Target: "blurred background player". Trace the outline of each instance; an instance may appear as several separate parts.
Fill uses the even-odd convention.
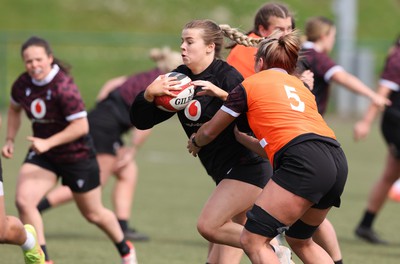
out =
[[[400,176],[400,35],[389,51],[386,60],[384,68],[379,81],[378,94],[391,100],[392,104],[386,107],[383,113],[381,121],[381,131],[387,145],[387,150],[385,167],[377,182],[373,186],[368,197],[366,209],[360,222],[355,231],[356,236],[364,240],[373,244],[387,244],[387,241],[381,239],[373,229],[373,224],[378,214],[382,208],[386,200],[389,191],[395,182]],[[354,125],[354,137],[356,141],[364,138],[369,134],[371,126],[380,109],[377,105],[371,104],[367,110],[363,118]]]
[[[20,219],[16,217],[12,216],[6,214],[6,211],[4,197],[3,174],[2,165],[0,159],[0,244],[8,244],[21,246],[24,256],[25,264],[44,264],[45,257],[43,252],[39,244],[37,239],[36,232],[33,226],[28,224],[24,226]],[[0,117],[0,128],[1,126],[1,115]]]
[[[227,48],[232,48],[227,58],[227,62],[234,67],[246,78],[254,74],[255,72],[255,64],[254,57],[257,51],[257,46],[247,45],[247,41],[251,42],[254,39],[266,38],[276,30],[280,30],[284,34],[290,33],[295,27],[295,20],[293,14],[285,4],[270,2],[263,5],[258,9],[254,19],[253,28],[246,34],[248,37],[240,36],[241,33],[236,30],[231,32],[231,34],[239,34],[231,39],[243,39],[241,45],[237,45],[237,43],[232,44]],[[342,256],[337,237],[336,232],[330,221],[326,219],[314,234],[314,240],[322,246],[329,253],[336,264],[340,264],[343,263]],[[314,85],[313,73],[308,69],[296,70],[295,74],[312,90]]]
[[[280,30],[284,34],[290,33],[295,27],[295,20],[293,14],[285,4],[281,3],[275,3],[271,2],[263,5],[258,9],[253,21],[253,28],[244,35],[248,36],[245,38],[238,35],[234,37],[239,38],[243,40],[240,46],[235,41],[226,48],[231,49],[227,57],[227,62],[234,67],[246,78],[254,74],[255,74],[255,66],[254,57],[258,48],[244,42],[249,40],[250,42],[254,39],[266,38],[276,30]],[[304,81],[311,90],[313,83],[312,73],[309,71],[305,70],[299,74],[299,78]]]
[[[253,28],[245,34],[249,37],[241,39],[249,39],[253,38],[258,39],[270,36],[275,30],[280,30],[284,34],[291,32],[295,27],[293,14],[289,10],[287,6],[281,3],[266,3],[258,9],[254,19]],[[227,47],[231,50],[226,59],[228,63],[236,68],[242,75],[245,78],[255,74],[255,64],[254,57],[257,51],[257,47],[253,46],[239,45],[235,42]]]
[[[37,206],[41,198],[56,185],[60,176],[62,184],[71,188],[75,202],[81,213],[87,220],[100,228],[114,243],[119,253],[123,264],[137,264],[135,249],[130,241],[126,241],[114,213],[102,205],[99,168],[90,136],[88,136],[89,128],[86,111],[78,88],[69,74],[69,68],[54,56],[48,41],[33,35],[21,45],[21,54],[26,70],[14,82],[11,89],[11,100],[8,112],[8,118],[6,142],[2,150],[2,155],[6,158],[12,158],[14,153],[14,140],[20,127],[22,110],[26,113],[32,124],[32,135],[27,138],[31,145],[19,172],[16,193],[16,204],[22,223],[32,224],[37,231],[38,239],[46,258],[46,263],[53,263],[49,257],[46,246],[43,221]]]
[[[335,44],[336,28],[333,22],[330,19],[320,16],[308,18],[305,27],[305,34],[306,40],[302,45],[302,53],[303,58],[299,60],[298,71],[309,70],[314,73],[314,84],[312,92],[315,96],[320,114],[324,115],[326,111],[330,94],[330,84],[334,82],[341,85],[350,90],[370,98],[373,103],[380,107],[390,103],[387,99],[375,92],[355,76],[349,73],[332,59],[328,55],[332,50]]]
[[[150,58],[155,61],[157,66],[153,69],[128,76],[120,76],[112,79],[106,82],[99,92],[96,106],[88,114],[89,127],[96,151],[96,155],[100,168],[101,183],[104,186],[112,174],[116,175],[116,180],[112,195],[113,208],[126,238],[135,241],[146,241],[150,238],[145,234],[139,232],[134,228],[128,226],[138,175],[138,168],[135,159],[136,152],[143,144],[149,136],[151,130],[140,130],[132,127],[129,117],[129,108],[137,94],[145,89],[155,78],[176,68],[182,61],[180,53],[173,51],[167,47],[162,48],[155,48],[150,51]],[[61,186],[51,191],[39,204],[38,208],[41,212],[51,207],[54,207],[72,200],[72,194],[69,188],[65,186]],[[130,146],[124,146],[123,141],[123,136],[131,130],[131,142]]]

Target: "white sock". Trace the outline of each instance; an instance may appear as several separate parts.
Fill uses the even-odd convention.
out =
[[[35,246],[36,242],[35,238],[32,234],[25,230],[27,238],[24,244],[22,245],[21,246],[24,251],[27,251],[33,249]]]

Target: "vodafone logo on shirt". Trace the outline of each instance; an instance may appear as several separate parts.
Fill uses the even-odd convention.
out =
[[[199,101],[197,100],[192,100],[186,107],[184,111],[185,115],[189,120],[193,121],[197,121],[199,118],[201,114],[201,105]]]
[[[40,119],[44,117],[46,113],[46,107],[45,103],[42,99],[38,98],[39,99],[35,99],[31,104],[31,108],[30,106],[31,112],[32,114],[35,118]]]

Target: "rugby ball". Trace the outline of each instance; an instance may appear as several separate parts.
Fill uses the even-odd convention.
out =
[[[159,96],[155,97],[154,102],[157,107],[165,111],[172,112],[176,112],[184,109],[189,103],[192,99],[194,95],[194,86],[191,82],[190,78],[184,74],[176,72],[170,72],[165,75],[168,77],[176,77],[180,84],[176,86],[181,88],[180,90],[176,90],[172,91],[177,97],[173,97],[168,95]]]

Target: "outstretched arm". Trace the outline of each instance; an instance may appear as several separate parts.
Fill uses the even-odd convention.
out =
[[[357,141],[364,138],[369,134],[371,125],[376,116],[380,109],[377,105],[372,103],[367,110],[362,120],[358,121],[355,125],[353,135],[354,133],[354,139]],[[385,98],[388,98],[391,92],[392,91],[388,88],[382,85],[380,85],[377,92],[379,95]]]
[[[355,76],[345,71],[338,71],[333,74],[332,79],[334,81],[344,86],[350,90],[354,92],[365,96],[371,99],[371,100],[377,107],[382,109],[383,108],[387,105],[391,104],[390,100],[383,96],[375,92],[367,86],[359,79]]]

